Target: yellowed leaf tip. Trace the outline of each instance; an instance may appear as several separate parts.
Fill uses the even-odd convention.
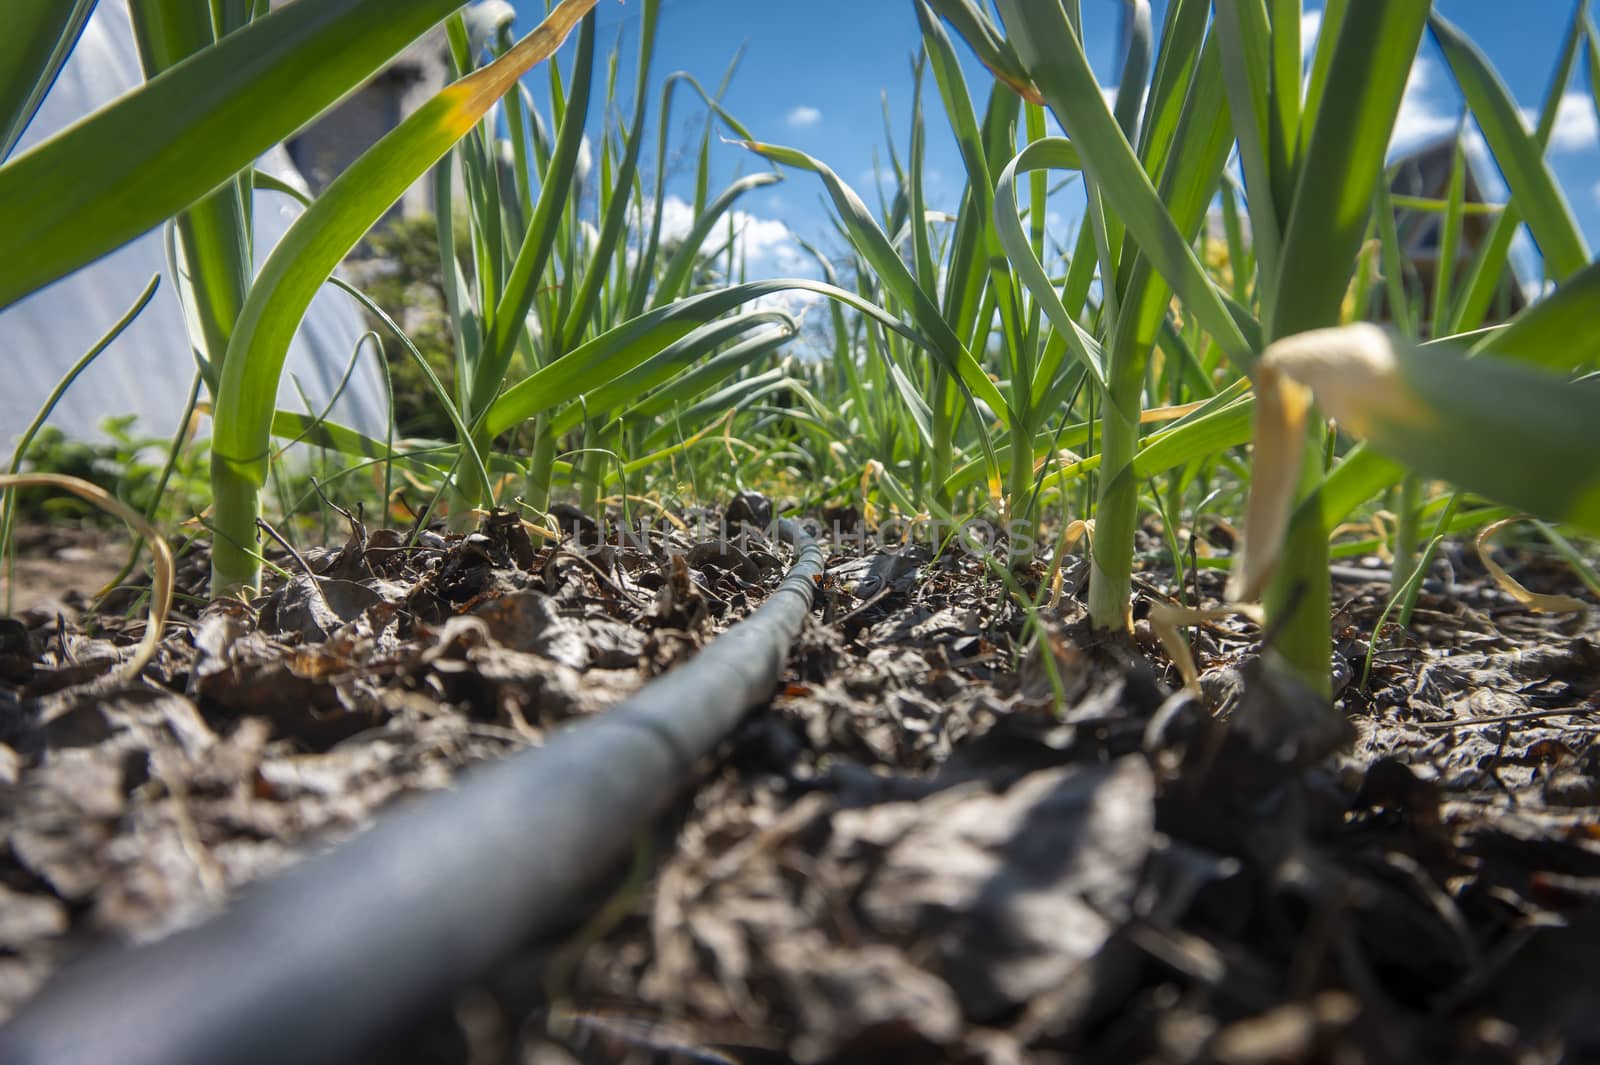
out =
[[[1390,333],[1366,322],[1347,326],[1307,331],[1273,343],[1264,354],[1260,364],[1310,388],[1323,412],[1357,435],[1369,436],[1376,421],[1416,423],[1423,413],[1400,372],[1399,360]]]
[[[1500,520],[1482,529],[1476,536],[1474,545],[1481,563],[1500,588],[1521,605],[1532,611],[1542,613],[1561,613],[1586,610],[1588,605],[1584,600],[1569,596],[1533,592],[1514,578],[1490,556],[1488,544],[1494,535],[1511,524],[1528,519],[1523,515]]]
[[[1214,608],[1192,608],[1158,601],[1151,603],[1149,617],[1152,626],[1183,680],[1185,688],[1196,695],[1200,695],[1199,674],[1188,644],[1181,630],[1185,626],[1242,615],[1258,625],[1264,620],[1261,608],[1255,604],[1233,603]]]
[[[1276,564],[1297,491],[1306,427],[1311,407],[1310,391],[1263,357],[1257,373],[1253,468],[1241,549],[1228,585],[1227,598],[1241,602],[1257,601]]]
[[[117,672],[123,682],[130,683],[136,680],[156,654],[173,599],[175,574],[173,558],[166,541],[144,516],[98,486],[75,477],[50,473],[0,475],[0,487],[45,487],[68,491],[123,521],[149,545],[154,565],[154,571],[146,630],[132,657]]]

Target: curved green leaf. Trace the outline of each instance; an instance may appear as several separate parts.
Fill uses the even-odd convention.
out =
[[[1594,101],[1597,120],[1600,120],[1600,27],[1596,23],[1591,13],[1586,10],[1583,13],[1587,42],[1587,52],[1591,91]]]
[[[675,71],[664,80],[657,124],[657,171],[652,202],[652,218],[642,251],[634,272],[628,300],[628,317],[635,317],[645,310],[649,288],[648,280],[654,275],[665,205],[665,185],[668,168],[658,163],[668,158],[667,147],[673,95],[678,85],[687,85],[697,93],[708,109],[707,135],[711,129],[710,116],[714,115],[741,139],[751,139],[751,135],[744,125],[720,106],[720,97],[709,94],[692,75],[684,71]],[[702,143],[702,158],[703,162],[709,149],[709,135]],[[697,203],[702,199],[697,192]]]
[[[1505,328],[1489,333],[1472,350],[1536,364],[1552,370],[1570,370],[1600,364],[1600,262],[1596,262],[1573,275],[1552,294],[1521,313]]]
[[[581,421],[605,416],[680,373],[710,351],[759,326],[778,324],[786,339],[799,330],[796,322],[789,315],[774,311],[760,311],[713,321],[669,345],[653,357],[602,385],[584,392],[582,405],[574,404],[550,418],[548,424],[551,432],[559,434],[576,427]]]
[[[1450,481],[1465,489],[1545,517],[1600,531],[1600,422],[1593,417],[1600,404],[1600,380],[1572,381],[1566,376],[1507,359],[1472,357],[1461,347],[1446,340],[1418,346],[1367,324],[1298,334],[1269,348],[1263,364],[1311,389],[1322,409],[1381,453],[1399,460],[1416,472]]]
[[[1032,143],[1007,164],[1001,173],[995,190],[994,213],[997,235],[1013,268],[1060,336],[1064,338],[1073,356],[1087,368],[1093,380],[1103,392],[1107,389],[1103,352],[1098,342],[1078,325],[1067,310],[1042,264],[1034,254],[1028,235],[1023,228],[1016,190],[1017,173],[1049,168],[1073,170],[1081,169],[1078,157],[1070,142],[1062,138],[1047,138]]]
[[[1401,351],[1400,372],[1408,387],[1426,402],[1426,422],[1379,421],[1367,435],[1375,449],[1395,456],[1422,473],[1440,477],[1485,496],[1594,533],[1600,531],[1600,446],[1600,381],[1573,383],[1564,376],[1501,360],[1464,358],[1460,353],[1433,349]]]
[[[1132,465],[1133,475],[1140,480],[1248,442],[1251,437],[1254,396],[1244,396],[1201,416],[1152,435],[1139,450]]]
[[[404,447],[391,447],[352,428],[305,413],[280,409],[274,412],[272,420],[272,437],[312,445],[352,458],[359,457],[365,460],[361,465],[366,466],[387,461],[407,468],[421,476],[434,479],[446,477],[457,460],[461,450],[457,444],[423,440],[407,441]],[[491,453],[483,457],[485,466],[496,475],[524,473],[524,462],[521,458],[500,453]]]
[[[995,78],[1030,103],[1040,104],[1044,102],[1029,76],[1015,50],[982,9],[971,0],[929,0],[933,8],[952,25]]]
[[[712,359],[674,378],[664,386],[624,410],[622,417],[633,419],[649,418],[665,412],[678,403],[690,400],[747,366],[778,350],[792,338],[793,332],[787,328],[766,331],[732,346]]]
[[[52,389],[30,423],[16,440],[10,463],[2,472],[12,475],[18,474],[34,438],[53,412],[56,406],[82,373],[94,363],[142,312],[154,296],[161,282],[161,274],[155,274],[130,308],[89,350],[72,365]],[[11,532],[14,524],[15,491],[0,492],[0,557],[10,561]],[[10,609],[9,589],[5,609]]]
[[[879,307],[846,290],[808,279],[772,279],[735,286],[681,300],[638,316],[594,338],[561,359],[547,365],[504,392],[488,412],[482,429],[493,437],[534,416],[568,402],[632,369],[699,327],[763,296],[786,290],[814,291],[852,307],[918,344],[927,344],[922,336]]]
[[[1314,495],[1308,498],[1304,505],[1314,505],[1320,508],[1322,527],[1330,531],[1380,492],[1401,480],[1405,475],[1405,467],[1375,451],[1364,443],[1352,448],[1324,479]]]
[[[1178,129],[1202,51],[1210,5],[1209,0],[1179,0],[1170,5],[1161,34],[1161,45],[1146,107],[1139,131],[1139,154],[1147,172],[1159,178],[1163,172]]]
[[[470,430],[465,424],[459,411],[451,401],[451,396],[414,342],[388,314],[364,293],[339,278],[333,278],[332,283],[360,302],[367,313],[380,321],[401,343],[422,375],[425,382],[456,431],[458,440],[466,449],[473,470],[481,482],[487,484],[489,479],[482,454],[471,438]]]
[[[679,424],[700,428],[730,409],[742,409],[771,394],[791,388],[791,380],[785,367],[780,366],[763,374],[732,384],[685,409],[678,418],[659,427],[646,437],[643,445],[647,448],[658,448],[670,441],[679,431]]]
[[[1271,149],[1271,36],[1266,4],[1261,0],[1217,0],[1213,32],[1221,47],[1225,82],[1241,168],[1248,193],[1246,201],[1254,250],[1261,264],[1261,277],[1274,277],[1291,204],[1279,201],[1274,192]],[[1326,25],[1320,34],[1313,71],[1314,79],[1326,56],[1331,56],[1334,36]],[[1315,110],[1309,103],[1303,121],[1308,120]]]
[[[0,233],[5,234],[7,254],[0,263],[0,309],[133,239],[211,192],[358,86],[459,4],[457,0],[321,0],[285,5],[0,167]]]

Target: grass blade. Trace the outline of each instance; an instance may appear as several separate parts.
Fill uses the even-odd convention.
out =
[[[856,248],[870,264],[886,288],[910,310],[913,321],[933,343],[933,351],[972,394],[998,414],[1008,414],[1008,404],[985,372],[944,320],[937,304],[919,285],[861,198],[823,162],[795,149],[749,141],[743,146],[777,163],[811,171],[822,179],[831,199]]]
[[[678,403],[689,401],[744,368],[777,351],[792,338],[794,330],[787,326],[776,329],[770,329],[732,346],[720,354],[671,380],[668,384],[626,408],[622,416],[630,420],[647,419],[663,413]]]
[[[1522,224],[1524,217],[1518,202],[1513,198],[1499,214],[1489,235],[1483,240],[1470,268],[1464,291],[1455,308],[1455,315],[1448,327],[1448,332],[1455,333],[1481,326],[1487,319],[1494,299],[1503,291],[1512,240]],[[1575,12],[1550,83],[1534,135],[1541,153],[1548,147],[1584,36],[1583,9]]]
[[[1371,210],[1373,185],[1379,178],[1411,64],[1421,40],[1428,5],[1409,3],[1358,3],[1351,6],[1340,29],[1329,72],[1329,93],[1317,115],[1284,235],[1281,262],[1264,307],[1263,324],[1270,339],[1335,324]]]
[[[1600,306],[1600,262],[1596,262],[1569,278],[1549,297],[1536,303],[1521,314],[1507,327],[1488,334],[1473,350],[1542,366],[1552,370],[1574,370],[1600,364],[1600,326],[1595,309]]]
[[[474,368],[468,415],[475,419],[491,404],[506,375],[517,344],[526,329],[526,319],[557,238],[567,200],[572,188],[591,95],[596,29],[595,18],[586,18],[579,36],[572,91],[557,136],[556,149],[545,172],[533,218],[494,308],[480,359]],[[582,4],[586,12],[593,7],[593,0]]]
[[[1270,25],[1264,0],[1217,0],[1214,31],[1221,47],[1226,86],[1242,171],[1249,194],[1246,201],[1255,251],[1262,264],[1262,277],[1274,277],[1290,203],[1274,201],[1271,162],[1271,69]],[[1328,42],[1319,42],[1319,57]]]
[[[1104,391],[1108,388],[1104,363],[1104,354],[1097,340],[1081,328],[1067,310],[1042,264],[1035,255],[1027,234],[1023,229],[1016,191],[1017,174],[1045,168],[1075,170],[1080,168],[1078,157],[1070,142],[1062,138],[1047,138],[1030,144],[1002,170],[996,187],[994,210],[996,232],[1009,262],[1075,358],[1087,368],[1093,381]]]
[[[1282,203],[1291,202],[1299,170],[1299,137],[1301,129],[1301,82],[1302,60],[1301,26],[1302,0],[1271,0],[1271,80],[1269,88],[1268,145],[1271,172],[1274,180],[1274,201]]]
[[[766,373],[733,383],[684,410],[677,421],[690,426],[704,426],[731,409],[742,410],[771,394],[792,389],[794,384],[786,367],[781,366]],[[669,423],[659,427],[645,438],[643,446],[648,449],[661,448],[672,440],[678,431],[678,424]]]
[[[215,414],[212,468],[217,538],[213,550],[213,595],[225,595],[257,583],[260,565],[249,546],[254,541],[257,494],[266,477],[274,399],[289,343],[315,294],[346,254],[418,178],[468,132],[501,96],[515,88],[519,78],[554,51],[597,0],[564,0],[548,18],[503,57],[446,88],[356,161],[296,221],[265,264],[242,313],[229,348]]]
[[[433,369],[411,339],[391,317],[362,292],[338,278],[333,278],[332,283],[358,301],[366,311],[387,328],[389,332],[399,340],[417,367],[425,383],[450,421],[471,463],[471,467],[481,482],[487,484],[490,480],[483,456],[472,439],[470,431],[452,400],[449,392],[439,380]],[[328,408],[332,407],[331,399]]]
[[[1587,43],[1587,50],[1590,86],[1594,102],[1597,118],[1600,119],[1600,27],[1596,23],[1591,13],[1585,9],[1583,13]]]
[[[1527,131],[1509,90],[1477,45],[1450,22],[1434,12],[1428,23],[1478,124],[1543,255],[1547,274],[1558,281],[1586,266],[1591,258],[1567,199],[1546,164],[1538,141]]]
[[[178,216],[176,222],[185,270],[175,271],[180,285],[185,287],[185,302],[198,321],[201,371],[210,393],[216,394],[229,339],[247,295],[254,271],[250,213],[247,208],[250,185],[235,177]],[[129,10],[140,57],[147,78],[153,78],[216,43],[211,11],[184,0],[130,0]]]
[[[1017,53],[984,11],[971,0],[928,0],[932,7],[956,29],[995,78],[1030,103],[1043,104],[1043,98],[1032,82]]]
[[[615,251],[624,244],[623,230],[630,204],[626,191],[633,186],[644,139],[644,125],[647,114],[649,73],[653,57],[660,0],[644,0],[641,13],[639,55],[636,71],[634,114],[621,163],[609,185],[617,190],[601,223],[595,258],[589,263],[567,321],[560,349],[567,350],[577,345],[586,330]]]
[[[1054,113],[1073,142],[1085,170],[1121,218],[1133,240],[1228,356],[1240,366],[1250,366],[1256,358],[1186,239],[1172,219],[1105,102],[1081,44],[1058,5],[1029,3],[1024,0],[999,0],[1014,43]]]
[[[641,254],[632,278],[627,306],[629,317],[635,317],[644,311],[649,290],[648,279],[655,275],[666,198],[665,189],[667,167],[658,163],[654,191],[650,203],[653,213]],[[668,133],[671,127],[671,107],[674,90],[682,84],[698,94],[708,111],[708,133],[712,115],[742,140],[752,139],[750,132],[733,116],[721,107],[718,97],[709,94],[692,75],[680,70],[667,76],[662,87],[657,129],[657,161],[668,159]],[[697,193],[697,208],[703,205]]]
[[[25,131],[76,44],[94,9],[96,0],[9,0],[6,32],[0,35],[0,162],[4,161]]]
[[[1452,304],[1456,263],[1462,231],[1465,190],[1466,162],[1463,138],[1460,129],[1453,144],[1447,203],[1439,224],[1441,228],[1429,333],[1430,337],[1439,337],[1454,318]]]
[[[128,310],[87,352],[74,363],[52,389],[30,423],[17,440],[6,473],[17,476],[30,446],[58,403],[78,378],[127,328],[147,306],[159,288],[161,277],[156,274]],[[14,492],[6,492],[0,500],[0,558],[10,563],[10,549],[15,510]],[[6,612],[10,611],[9,597],[15,581],[8,581]]]
[[[559,434],[569,431],[586,418],[594,419],[622,407],[691,367],[710,351],[759,326],[776,324],[785,339],[798,332],[798,324],[787,314],[777,311],[758,311],[750,314],[715,320],[683,337],[636,367],[613,378],[605,384],[583,392],[583,404],[570,406],[549,420],[550,431]],[[738,368],[738,363],[722,362],[718,368],[725,374]]]

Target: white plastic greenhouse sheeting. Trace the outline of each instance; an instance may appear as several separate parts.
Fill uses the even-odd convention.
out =
[[[98,437],[100,421],[111,415],[136,414],[136,432],[152,436],[170,436],[180,415],[195,366],[182,311],[167,265],[164,240],[160,228],[0,313],[0,454],[7,454],[59,379],[130,307],[156,272],[164,276],[154,301],[75,384],[49,420],[73,437]],[[71,58],[17,149],[19,153],[143,81],[125,0],[101,0]],[[317,297],[293,344],[278,397],[280,408],[307,409],[288,374],[292,374],[319,412],[337,386],[364,328],[357,307],[346,294],[326,289]],[[381,373],[367,344],[352,379],[329,416],[337,422],[379,435],[387,417]],[[257,267],[301,209],[283,193],[259,192],[254,195]],[[303,188],[303,181],[281,146],[262,159],[261,168]]]

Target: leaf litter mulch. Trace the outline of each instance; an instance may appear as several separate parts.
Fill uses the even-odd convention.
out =
[[[1600,1059],[1600,853],[1600,651],[1595,614],[1524,614],[1462,555],[1424,590],[1407,643],[1364,658],[1387,588],[1361,569],[1338,574],[1333,622],[1341,692],[1332,708],[1264,666],[1256,630],[1222,621],[1191,632],[1204,697],[1186,696],[1145,620],[1129,642],[1091,638],[1081,608],[1082,563],[1067,563],[1067,594],[1040,614],[1048,640],[1027,639],[1026,617],[976,558],[877,545],[869,538],[830,557],[829,577],[770,708],[752,716],[585,918],[560,942],[515,945],[508,961],[373,1059],[424,1062],[1304,1062],[1574,1062]],[[464,538],[354,529],[345,545],[278,559],[290,575],[257,602],[182,610],[140,685],[117,683],[111,670],[143,630],[138,612],[112,602],[97,614],[72,597],[0,622],[0,1012],[10,1014],[67,962],[110,944],[150,940],[213,913],[232,891],[366,825],[386,802],[448,785],[456,771],[539,742],[555,726],[604,710],[748,614],[781,578],[792,552],[760,535],[771,504],[746,495],[726,515],[744,538],[697,538],[665,522],[625,537],[564,511],[565,538],[550,545],[504,515]],[[1167,573],[1141,576],[1135,617],[1179,594]],[[179,586],[198,597],[206,567],[198,551],[187,561]],[[1222,576],[1199,570],[1182,594],[1218,597]],[[1530,564],[1518,572],[1531,585],[1563,580]]]

